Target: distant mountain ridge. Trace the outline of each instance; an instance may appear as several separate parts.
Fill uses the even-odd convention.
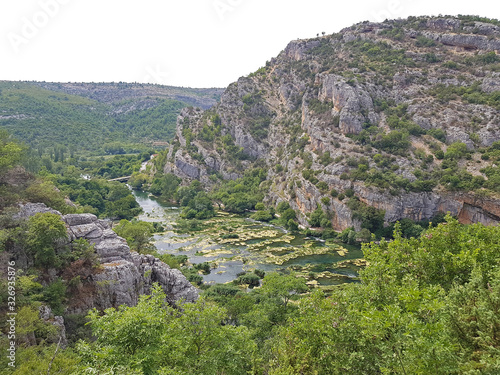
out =
[[[207,109],[217,103],[224,89],[220,88],[188,88],[153,84],[131,83],[64,83],[34,82],[34,84],[45,89],[85,97],[102,103],[118,105],[122,102],[130,100],[138,101],[146,99],[157,98],[177,100],[185,103],[191,106]]]

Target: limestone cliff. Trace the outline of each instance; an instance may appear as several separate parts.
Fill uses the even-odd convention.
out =
[[[153,283],[158,283],[166,293],[168,302],[174,304],[181,300],[188,302],[195,301],[198,297],[197,289],[189,282],[179,270],[173,269],[158,259],[150,255],[142,255],[131,251],[125,240],[117,235],[111,228],[109,222],[97,219],[96,215],[88,214],[74,214],[62,215],[57,211],[51,209],[41,203],[37,204],[29,203],[21,206],[20,212],[16,215],[16,219],[26,219],[38,213],[50,212],[60,215],[66,226],[70,241],[83,238],[93,245],[100,262],[100,267],[87,273],[77,287],[78,291],[69,301],[67,314],[84,313],[93,308],[101,310],[122,305],[134,306],[137,302],[140,295],[149,293]],[[16,264],[22,267],[26,260],[19,259],[23,255],[13,254],[18,257]],[[66,270],[66,276],[70,275],[71,271]]]
[[[219,104],[207,111],[185,109],[178,118],[176,141],[171,149],[163,172],[171,172],[185,179],[199,179],[207,186],[213,185],[211,174],[227,179],[235,179],[254,166],[266,167],[270,187],[266,197],[267,203],[273,204],[286,199],[300,214],[299,222],[307,226],[307,215],[318,207],[333,213],[332,225],[339,230],[352,226],[359,228],[361,223],[354,218],[343,193],[353,192],[358,200],[385,212],[385,222],[393,222],[404,217],[418,220],[431,218],[439,212],[450,212],[464,222],[497,223],[500,219],[500,196],[494,180],[498,158],[491,158],[500,136],[500,80],[499,75],[500,27],[497,21],[464,17],[419,17],[375,23],[364,22],[343,30],[339,33],[307,40],[293,40],[280,54],[254,73],[239,79],[225,90]],[[457,156],[446,152],[453,142],[462,142],[468,150]]]

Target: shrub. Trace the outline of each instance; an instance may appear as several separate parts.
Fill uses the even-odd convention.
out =
[[[452,61],[447,61],[443,63],[442,66],[449,69],[456,69],[458,68],[458,64],[456,62]]]
[[[347,228],[341,232],[338,236],[341,242],[349,244],[354,244],[355,242],[356,231],[352,228]]]
[[[29,251],[33,257],[35,266],[48,268],[51,267],[59,267],[64,264],[60,255],[64,247],[60,245],[67,240],[67,231],[64,223],[59,215],[51,213],[38,213],[28,219],[28,230],[26,234],[26,240]]]
[[[492,64],[497,62],[500,60],[499,59],[497,55],[494,51],[493,51],[483,54],[477,56],[478,61],[484,65],[488,64]]]
[[[354,196],[354,190],[350,188],[349,188],[345,190],[344,193],[346,196],[350,198]]]
[[[59,278],[53,282],[43,289],[43,300],[48,303],[51,308],[56,315],[61,315],[64,311],[63,304],[66,298],[65,299],[66,290],[66,286],[62,280]]]
[[[318,207],[315,211],[312,212],[309,220],[309,224],[313,227],[320,227],[321,225],[321,220],[326,217],[322,209]]]
[[[271,221],[274,217],[274,215],[268,211],[264,210],[260,210],[250,216],[254,220],[267,222]]]
[[[290,220],[296,220],[296,212],[292,208],[288,208],[288,209],[282,212],[281,214],[281,218],[280,218],[283,223],[284,224],[285,224]]]
[[[327,192],[328,188],[328,184],[326,182],[322,181],[321,181],[316,184],[316,185],[318,189],[322,192]]]
[[[232,282],[237,285],[248,284],[250,288],[257,287],[260,285],[260,276],[255,273],[245,273],[245,274],[238,276],[238,278]]]
[[[436,45],[436,42],[433,40],[428,38],[421,35],[418,35],[415,44],[418,47],[432,47]]]
[[[290,207],[289,203],[285,201],[281,201],[277,206],[276,210],[278,213],[282,213],[287,210],[291,208]]]
[[[467,154],[467,145],[461,142],[454,142],[454,143],[449,146],[448,145],[447,151],[444,155],[444,158],[449,159],[457,160],[463,157]]]
[[[265,210],[265,205],[261,202],[260,202],[255,205],[255,209],[259,211]]]
[[[164,253],[166,254],[160,254],[158,257],[161,261],[168,265],[171,268],[176,269],[180,269],[182,265],[186,263],[188,259],[189,258],[185,255],[176,255],[168,254]]]
[[[323,231],[321,236],[323,240],[333,239],[337,237],[337,234],[334,229],[328,228]]]
[[[445,142],[446,140],[446,134],[443,129],[438,128],[436,129],[431,129],[427,131],[427,133],[436,139],[442,142]]]
[[[298,226],[297,222],[296,222],[292,219],[291,219],[287,221],[286,227],[287,229],[293,232],[298,231]]]
[[[207,262],[203,262],[201,263],[196,264],[192,267],[194,267],[194,269],[202,271],[203,274],[210,274],[211,268],[209,263]]]
[[[327,151],[323,153],[320,158],[320,164],[326,166],[332,162],[333,160],[330,155],[330,153],[331,152]]]
[[[373,145],[373,146],[391,153],[398,154],[402,154],[407,151],[410,146],[409,136],[407,132],[403,131],[395,130],[387,134],[378,136]]]

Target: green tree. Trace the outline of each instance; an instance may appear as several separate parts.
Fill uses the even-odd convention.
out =
[[[297,219],[296,212],[291,208],[289,208],[281,212],[280,217],[280,222],[284,225],[286,226],[289,220],[293,220],[292,221]]]
[[[65,225],[60,216],[52,213],[39,213],[29,218],[26,237],[26,241],[30,251],[34,258],[35,266],[48,268],[52,266],[58,267],[62,264],[61,259],[58,255],[58,252],[62,251],[66,246],[68,239]]]
[[[191,219],[195,218],[201,220],[210,218],[216,215],[215,213],[212,201],[204,191],[200,191],[189,201],[186,207],[182,212],[181,216],[186,218]]]
[[[176,192],[180,184],[181,180],[173,174],[166,174],[161,176],[154,179],[150,189],[151,192],[156,195],[160,195],[164,198],[169,200],[173,200]]]
[[[88,369],[95,371],[104,368],[111,368],[116,364],[135,370],[141,370],[145,374],[154,374],[164,360],[160,354],[163,343],[163,337],[165,333],[165,327],[171,318],[173,310],[165,304],[165,295],[159,286],[155,286],[150,296],[140,296],[138,304],[134,307],[122,306],[118,309],[107,309],[103,315],[95,309],[91,311],[88,316],[93,333],[98,340],[90,344],[81,342],[77,348]]]
[[[154,228],[152,224],[147,222],[141,221],[135,219],[131,221],[123,219],[117,226],[112,229],[120,236],[126,239],[128,244],[131,249],[140,253],[143,252],[148,252],[152,250],[153,246],[151,243],[152,235],[154,232]]]
[[[138,190],[142,189],[144,184],[146,184],[148,177],[146,174],[142,173],[134,172],[128,182],[131,187],[136,190]]]
[[[328,220],[328,219],[326,215],[320,207],[319,207],[314,211],[312,212],[309,220],[309,224],[313,227],[321,227],[327,222],[324,220]]]
[[[89,315],[90,322],[96,341],[92,343],[79,343],[78,350],[87,371],[108,370],[117,365],[127,369],[145,374],[204,374],[208,375],[220,373],[238,375],[251,369],[251,360],[255,347],[246,328],[221,324],[226,318],[226,311],[213,303],[201,298],[195,303],[184,304],[180,312],[165,304],[165,294],[159,286],[155,285],[150,296],[141,296],[136,307],[121,306],[118,310],[108,308],[103,316],[96,310],[91,311]]]
[[[467,145],[462,142],[456,142],[449,145],[445,154],[444,153],[444,158],[447,159],[459,159],[463,157],[464,157],[467,152]]]
[[[168,356],[175,369],[185,374],[203,374],[210,375],[216,373],[232,374],[237,375],[251,370],[251,359],[256,345],[251,341],[248,329],[242,326],[222,325],[227,316],[226,310],[200,297],[196,303],[184,305],[184,311],[179,318],[171,322],[167,329],[165,340],[164,354]]]
[[[42,295],[43,300],[50,306],[53,311],[55,315],[61,315],[64,313],[64,309],[63,304],[66,300],[66,286],[62,279],[60,277],[44,288]]]
[[[22,160],[24,148],[16,141],[11,138],[6,130],[0,129],[0,177],[9,169],[17,165]]]
[[[0,359],[0,364],[3,370],[2,374],[16,375],[35,374],[47,374],[50,366],[50,374],[72,375],[81,373],[79,365],[80,359],[72,349],[63,350],[55,344],[49,345],[46,343],[27,347],[23,346],[19,346],[16,351],[16,367],[10,371],[7,363],[3,359]],[[7,352],[8,345],[7,341],[5,344],[0,342],[0,347],[2,351]]]
[[[274,272],[266,274],[263,280],[262,290],[264,294],[270,297],[276,297],[282,300],[285,313],[287,308],[287,307],[290,300],[293,296],[305,292],[307,289],[305,279],[301,277],[298,277],[294,274],[284,275]]]
[[[274,219],[274,214],[268,210],[260,210],[251,215],[251,218],[255,220],[260,221],[268,222]]]
[[[464,285],[456,285],[451,289],[447,298],[446,309],[446,326],[449,334],[463,349],[464,354],[461,369],[464,373],[472,373],[478,370],[485,374],[500,373],[500,362],[498,354],[500,349],[500,338],[498,331],[500,324],[500,270],[495,270],[491,275],[485,275],[478,266],[472,271],[470,282]]]

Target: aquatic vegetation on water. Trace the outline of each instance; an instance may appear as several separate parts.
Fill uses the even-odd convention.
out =
[[[248,219],[237,215],[218,211],[215,217],[204,220],[198,231],[186,231],[181,234],[171,230],[155,235],[156,245],[159,251],[175,255],[186,254],[191,264],[210,262],[212,268],[217,268],[216,272],[203,276],[205,282],[228,282],[235,278],[238,273],[256,268],[262,268],[267,272],[277,269],[294,269],[303,277],[312,282],[311,286],[318,285],[322,287],[352,281],[358,270],[364,266],[364,260],[351,259],[363,254],[357,248],[353,253],[345,247],[331,241],[324,242],[314,238],[288,232],[282,228]],[[155,200],[149,198],[140,200],[141,206],[149,205],[145,212],[154,212],[147,221],[158,221],[166,228],[175,228],[175,224],[179,217],[179,210],[164,208]],[[341,257],[347,259],[342,261]]]

